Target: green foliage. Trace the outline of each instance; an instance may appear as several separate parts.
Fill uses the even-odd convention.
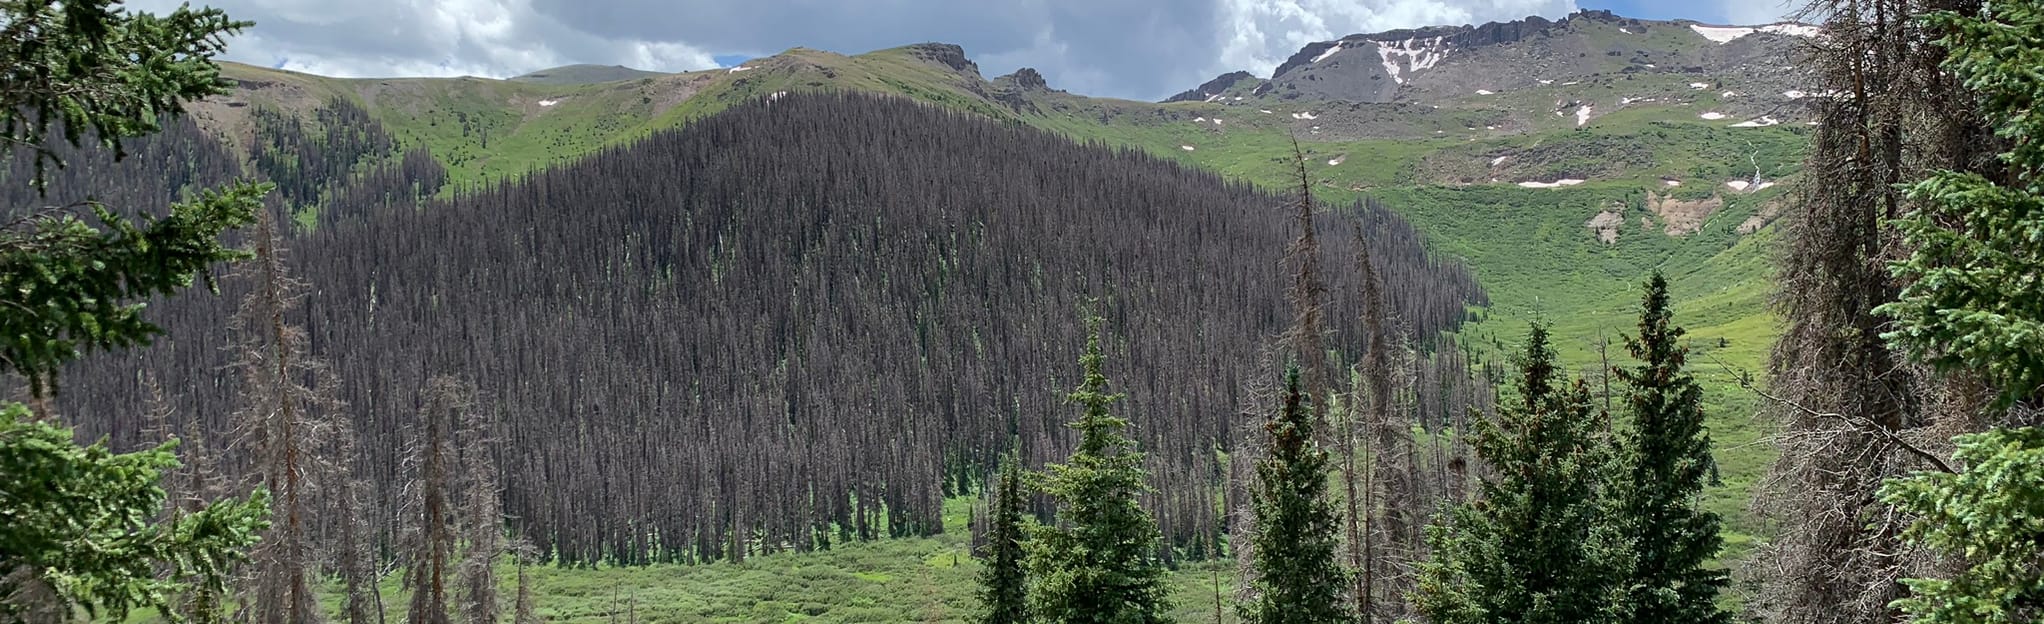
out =
[[[1923,624],[2014,624],[2044,620],[2044,528],[2044,429],[2030,427],[1958,436],[1956,458],[1968,467],[1958,474],[1931,472],[1889,481],[1880,492],[1884,501],[1919,517],[1906,534],[1910,540],[1945,552],[1965,562],[1965,569],[1950,579],[1922,578],[1903,581],[1915,594],[1894,604]]]
[[[1999,393],[1999,408],[2036,398],[2044,384],[2044,269],[2044,186],[2037,175],[2044,166],[2044,119],[2034,114],[2044,83],[2044,6],[2036,2],[1990,3],[1979,17],[1937,12],[1926,19],[1933,28],[1948,33],[1939,43],[1951,51],[1944,65],[1977,94],[1987,121],[2012,148],[2001,155],[2009,175],[1999,182],[1979,174],[1939,171],[1907,188],[1918,209],[1894,222],[1914,251],[1890,267],[1896,275],[1910,281],[1897,300],[1876,310],[1895,319],[1896,329],[1883,337],[1943,371],[1961,370],[1977,375]],[[1955,437],[1960,473],[1927,472],[1888,481],[1879,493],[1884,501],[1918,517],[1905,536],[1909,541],[1948,553],[1964,565],[1952,578],[1916,578],[1903,581],[1914,594],[1893,604],[1919,622],[1930,624],[2009,624],[2044,620],[2044,470],[2044,430],[2026,426]]]
[[[2013,148],[2001,155],[2010,175],[2006,184],[1975,173],[1939,171],[1908,187],[1907,195],[1919,208],[1894,222],[1913,252],[1890,266],[1895,275],[1909,281],[1898,299],[1875,310],[1894,319],[1896,328],[1883,336],[1941,370],[1967,369],[2001,391],[2004,404],[2035,395],[2044,384],[2044,283],[2037,278],[2044,270],[2044,189],[2037,176],[2044,163],[2044,118],[2033,113],[2040,95],[2044,95],[2044,76],[2035,69],[2044,65],[2044,7],[2034,2],[1992,3],[1980,19],[1943,12],[1927,18],[1931,26],[1949,34],[1939,42],[1951,51],[1944,65],[1978,95],[1987,121]]]
[[[1027,577],[1023,568],[1024,547],[1021,474],[1018,459],[1011,453],[1002,463],[987,538],[986,566],[979,575],[980,587],[979,598],[985,612],[980,621],[986,624],[1023,624],[1029,621],[1027,598]]]
[[[1257,530],[1253,540],[1254,602],[1242,607],[1244,621],[1277,624],[1347,622],[1353,620],[1344,591],[1347,574],[1338,561],[1338,518],[1327,493],[1329,454],[1314,441],[1313,424],[1317,416],[1302,391],[1297,367],[1287,370],[1282,407],[1266,424],[1270,439],[1269,455],[1257,464],[1258,483],[1252,494]]]
[[[218,595],[228,567],[255,541],[267,518],[267,496],[260,491],[245,501],[229,500],[160,520],[166,494],[157,484],[165,470],[177,465],[172,443],[130,454],[114,454],[102,443],[79,447],[68,429],[33,421],[26,406],[0,405],[0,599],[0,621],[63,621],[82,609],[89,617],[119,619],[138,607],[153,607],[177,620],[216,613],[180,613],[178,594]],[[17,206],[14,220],[0,229],[0,360],[38,395],[49,389],[57,369],[87,349],[108,349],[143,344],[160,329],[140,318],[141,299],[185,289],[212,264],[242,256],[219,243],[220,234],[253,221],[266,186],[244,185],[176,205],[167,217],[133,222],[89,201],[97,225],[65,208],[41,210]],[[119,140],[155,131],[160,117],[177,112],[184,100],[225,92],[212,59],[226,35],[245,27],[217,10],[180,9],[166,16],[126,13],[108,0],[0,0],[0,120],[8,147],[34,149],[38,174],[27,183],[41,186],[43,166],[63,163],[50,148],[52,130],[76,148],[87,134],[119,152]],[[201,599],[201,612],[218,607]]]
[[[1617,574],[1623,594],[1617,606],[1619,622],[1638,623],[1684,622],[1702,624],[1730,622],[1730,613],[1716,605],[1717,594],[1730,582],[1724,571],[1706,567],[1722,548],[1717,515],[1696,507],[1710,470],[1710,440],[1701,406],[1702,389],[1684,368],[1688,349],[1679,343],[1685,330],[1673,325],[1666,279],[1655,271],[1646,284],[1637,337],[1627,337],[1627,349],[1642,365],[1615,371],[1626,386],[1632,426],[1623,433],[1617,453],[1617,471],[1609,483],[1612,513],[1607,517],[1616,523],[1622,547]]]
[[[0,12],[8,34],[0,39],[0,122],[8,143],[37,150],[38,170],[47,163],[63,164],[48,147],[53,130],[74,147],[80,145],[89,130],[96,141],[120,151],[119,139],[156,132],[161,117],[179,112],[184,101],[227,92],[212,57],[224,50],[224,38],[253,24],[245,21],[232,21],[219,9],[194,10],[186,6],[162,16],[122,11],[119,0],[0,0]]]
[[[1110,414],[1109,407],[1124,395],[1108,393],[1108,380],[1102,372],[1101,318],[1090,319],[1093,331],[1081,360],[1084,380],[1068,398],[1082,408],[1082,416],[1072,426],[1080,432],[1080,444],[1066,464],[1049,466],[1038,488],[1058,501],[1057,525],[1036,528],[1031,544],[1028,569],[1036,581],[1033,595],[1036,615],[1049,621],[1076,624],[1129,624],[1167,621],[1162,567],[1155,556],[1160,536],[1155,520],[1140,505],[1136,495],[1149,489],[1142,464],[1144,456],[1123,433],[1128,421]]]
[[[1500,405],[1497,421],[1480,421],[1475,446],[1478,457],[1489,467],[1477,499],[1454,507],[1447,522],[1430,527],[1431,559],[1423,564],[1415,604],[1430,621],[1440,624],[1516,623],[1577,623],[1610,621],[1612,604],[1611,537],[1601,523],[1600,473],[1608,464],[1605,416],[1593,407],[1590,393],[1583,381],[1567,384],[1555,362],[1545,326],[1534,325],[1520,362],[1520,398]]]
[[[141,317],[144,297],[171,294],[189,286],[214,263],[244,257],[244,253],[224,246],[218,238],[223,232],[252,223],[268,185],[241,185],[225,191],[204,191],[195,200],[177,204],[167,217],[131,222],[95,205],[100,228],[77,216],[61,212],[30,217],[0,232],[0,293],[4,293],[7,314],[0,314],[0,355],[9,370],[27,377],[36,393],[47,391],[59,366],[78,357],[82,349],[110,349],[144,344],[161,330]]]
[[[73,442],[70,429],[31,420],[26,407],[12,403],[0,409],[0,572],[0,596],[46,591],[56,604],[43,607],[64,615],[80,609],[95,619],[119,620],[138,607],[155,607],[179,620],[175,597],[193,586],[219,591],[230,565],[243,558],[242,549],[253,543],[267,519],[267,496],[259,491],[247,500],[225,500],[168,521],[156,521],[166,494],[157,484],[163,472],[178,465],[171,441],[151,450],[114,454],[102,443],[81,447]],[[0,622],[39,618],[26,610],[38,607],[0,600]]]
[[[220,232],[250,223],[265,187],[244,184],[223,192],[206,192],[193,201],[179,204],[168,217],[133,223],[91,203],[102,230],[64,208],[39,211],[17,206],[17,218],[0,230],[0,289],[9,312],[0,316],[0,358],[8,369],[29,378],[31,392],[42,395],[59,365],[76,358],[81,349],[106,349],[142,344],[159,329],[140,318],[140,299],[188,287],[210,264],[240,256],[217,242]],[[38,175],[28,183],[40,185],[43,165],[63,163],[49,147],[53,128],[75,147],[86,133],[118,151],[120,139],[156,131],[159,117],[179,111],[181,101],[226,92],[211,57],[220,51],[222,38],[249,25],[228,20],[221,11],[180,9],[166,16],[126,13],[113,1],[0,0],[0,19],[10,35],[0,38],[0,124],[7,144],[36,150]]]

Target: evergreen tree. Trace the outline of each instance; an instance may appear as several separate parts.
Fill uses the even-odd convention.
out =
[[[1913,254],[1889,267],[1897,276],[1910,280],[1897,299],[1874,310],[1892,319],[1895,329],[1882,337],[1942,371],[1968,370],[2001,394],[2002,406],[2044,395],[2044,289],[2035,278],[2044,270],[2044,246],[2038,243],[2044,224],[2044,123],[2034,109],[2044,94],[2044,78],[2035,71],[2044,60],[2044,8],[2033,2],[1994,3],[1978,18],[1948,13],[1934,13],[1929,20],[1941,31],[1953,33],[1939,42],[1952,52],[1943,66],[1979,95],[1987,121],[2012,148],[1999,156],[2008,167],[2008,179],[1998,181],[1973,172],[1939,171],[1908,187],[1908,195],[1919,207],[1895,222]]]
[[[1023,566],[1024,547],[1021,472],[1017,456],[1009,455],[1003,461],[998,479],[995,498],[986,539],[986,565],[980,576],[980,600],[986,611],[981,621],[990,624],[1021,624],[1029,621],[1027,598],[1027,579]]]
[[[1154,520],[1135,498],[1148,489],[1142,454],[1123,433],[1129,422],[1110,413],[1109,406],[1124,397],[1108,393],[1108,380],[1102,372],[1101,318],[1090,318],[1091,334],[1082,361],[1083,381],[1068,397],[1082,408],[1081,417],[1072,426],[1080,432],[1080,443],[1066,464],[1049,466],[1040,488],[1058,502],[1057,524],[1036,529],[1029,552],[1029,569],[1036,582],[1033,594],[1036,615],[1046,620],[1070,624],[1126,624],[1166,622],[1162,567],[1156,559],[1156,546],[1161,536]]]
[[[1642,365],[1615,373],[1628,387],[1627,397],[1633,425],[1621,437],[1615,478],[1610,484],[1613,516],[1626,549],[1617,572],[1624,594],[1618,605],[1619,622],[1646,623],[1678,622],[1708,624],[1729,622],[1730,613],[1716,606],[1717,593],[1730,582],[1724,571],[1706,568],[1721,549],[1718,515],[1698,508],[1698,498],[1706,482],[1710,461],[1710,442],[1701,408],[1701,389],[1684,369],[1687,349],[1678,343],[1685,330],[1672,324],[1666,279],[1657,270],[1647,282],[1637,338],[1627,338],[1627,348]]]
[[[1977,96],[1987,121],[2010,148],[2000,156],[2008,177],[1996,180],[1974,173],[1940,171],[1909,187],[1909,197],[1920,205],[1896,223],[1913,253],[1890,269],[1910,281],[1896,301],[1876,309],[1896,322],[1884,339],[1943,372],[1959,372],[1981,381],[2000,398],[1989,411],[2003,413],[2003,422],[2032,420],[2044,387],[2044,289],[2036,282],[2044,261],[2038,240],[2044,226],[2044,119],[2035,114],[2044,83],[2036,69],[2044,62],[2044,5],[2033,2],[1989,2],[1979,14],[1933,13],[1929,26],[1947,35],[1936,43],[1951,51],[1943,66]],[[1922,624],[2012,624],[2044,621],[2044,462],[2044,428],[2023,425],[1954,437],[1956,465],[1933,457],[1937,469],[1887,481],[1879,492],[1883,501],[1914,517],[1904,539],[1959,563],[1940,576],[1902,580],[1913,594],[1889,605]]]
[[[1313,437],[1316,413],[1301,387],[1299,371],[1295,366],[1287,371],[1281,409],[1268,419],[1269,447],[1267,456],[1257,465],[1258,486],[1252,493],[1257,525],[1253,556],[1255,576],[1252,586],[1255,601],[1242,609],[1245,621],[1273,624],[1292,624],[1346,622],[1354,617],[1347,603],[1346,575],[1337,558],[1339,519],[1327,494],[1330,458]]]
[[[0,410],[0,622],[69,620],[82,613],[96,620],[120,621],[134,608],[149,607],[175,621],[214,618],[218,604],[201,598],[219,594],[228,569],[256,539],[268,514],[266,493],[201,505],[178,502],[180,510],[164,516],[163,475],[178,465],[173,442],[135,453],[115,454],[103,444],[77,445],[70,430],[9,402]],[[213,264],[245,256],[221,243],[222,233],[251,223],[267,187],[241,184],[225,191],[202,190],[164,216],[131,221],[90,200],[59,206],[9,206],[10,217],[0,229],[0,367],[25,379],[31,394],[42,398],[54,390],[56,371],[88,350],[145,345],[161,329],[142,317],[144,300],[185,290]],[[0,2],[0,21],[9,33],[0,39],[0,143],[23,148],[35,161],[36,175],[7,182],[43,189],[45,165],[62,166],[58,145],[80,146],[87,138],[120,151],[120,140],[156,132],[159,120],[177,113],[185,101],[225,92],[212,57],[222,50],[222,37],[248,27],[217,10],[181,8],[164,16],[130,13],[108,0]]]
[[[1501,404],[1497,420],[1479,423],[1475,447],[1489,474],[1479,486],[1479,499],[1454,507],[1447,523],[1430,528],[1431,558],[1421,566],[1421,584],[1414,597],[1420,612],[1437,624],[1545,623],[1581,623],[1610,621],[1610,578],[1605,543],[1609,536],[1598,526],[1600,473],[1609,461],[1604,447],[1605,415],[1594,408],[1588,386],[1579,380],[1567,385],[1555,363],[1545,326],[1535,324],[1520,363],[1520,395],[1518,401]]]

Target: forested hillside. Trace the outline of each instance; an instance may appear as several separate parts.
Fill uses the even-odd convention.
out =
[[[839,94],[769,98],[518,180],[436,194],[445,174],[421,151],[397,153],[376,124],[335,100],[311,123],[258,115],[255,172],[280,183],[276,209],[300,216],[302,235],[287,239],[285,257],[308,288],[287,321],[304,327],[309,354],[325,367],[312,383],[363,438],[353,462],[379,490],[378,523],[392,528],[427,379],[444,374],[472,380],[495,429],[493,454],[514,531],[567,562],[705,561],[941,530],[942,498],[967,492],[1012,447],[1032,466],[1064,455],[1073,443],[1061,390],[1070,388],[1084,310],[1107,317],[1109,371],[1129,400],[1158,491],[1146,499],[1179,557],[1216,553],[1228,452],[1243,443],[1237,421],[1271,377],[1264,346],[1285,326],[1286,200],[1139,153],[1071,143],[1051,134],[894,98]],[[1326,265],[1353,266],[1357,231],[1385,283],[1389,317],[1413,349],[1400,381],[1408,416],[1429,428],[1457,422],[1488,403],[1490,381],[1476,378],[1457,348],[1433,338],[1458,326],[1485,295],[1461,266],[1432,258],[1409,225],[1367,202],[1320,215]],[[165,389],[176,413],[216,440],[231,440],[229,416],[249,398],[232,374],[229,320],[250,282],[226,278],[220,296],[182,296],[151,311],[170,335],[154,347],[89,359],[65,372],[57,409],[121,444],[139,443],[146,377]],[[210,180],[232,169],[221,147],[186,125],[136,144],[137,157],[118,165],[84,160],[59,174],[52,188],[123,194],[133,207],[159,206],[191,180]],[[1354,270],[1329,271],[1331,348],[1342,363],[1362,357],[1362,299]],[[178,160],[213,164],[184,174]]]

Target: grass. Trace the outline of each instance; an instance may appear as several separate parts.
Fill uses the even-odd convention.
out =
[[[946,502],[946,532],[932,537],[883,540],[842,545],[827,551],[756,556],[739,563],[583,568],[529,567],[538,614],[548,623],[601,624],[626,621],[628,614],[645,624],[697,622],[971,622],[978,603],[974,595],[981,566],[968,552],[967,512],[972,500],[959,497]],[[1185,623],[1211,620],[1217,579],[1223,591],[1229,619],[1234,618],[1231,594],[1234,582],[1232,562],[1210,562],[1186,566],[1170,573],[1167,580],[1174,619]],[[381,585],[388,621],[401,621],[408,597],[393,573]],[[507,558],[497,566],[500,597],[508,617],[515,595],[516,569]],[[330,614],[340,614],[339,588],[328,586],[324,603]]]

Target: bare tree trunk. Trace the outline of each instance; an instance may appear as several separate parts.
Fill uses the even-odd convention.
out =
[[[313,533],[307,507],[314,494],[309,478],[325,468],[318,454],[322,432],[314,410],[333,407],[325,383],[310,388],[304,381],[309,378],[325,380],[327,372],[305,354],[305,331],[286,321],[286,314],[297,307],[304,286],[290,276],[282,256],[281,237],[273,210],[259,211],[253,259],[241,275],[254,281],[254,289],[243,302],[233,327],[242,337],[238,366],[243,376],[244,400],[236,419],[248,444],[252,444],[253,470],[274,500],[272,524],[250,556],[254,569],[250,615],[259,624],[305,624],[324,620],[310,583],[314,574]]]

